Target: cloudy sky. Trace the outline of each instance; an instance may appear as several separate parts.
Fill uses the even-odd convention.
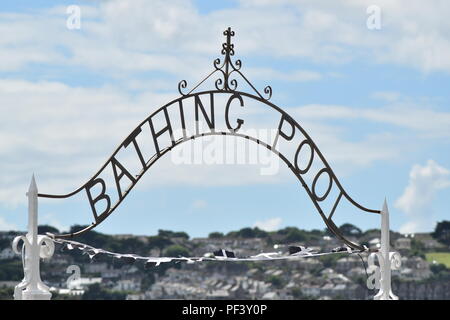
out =
[[[26,190],[34,172],[40,192],[59,194],[75,190],[94,174],[132,129],[160,106],[178,97],[177,83],[185,78],[190,87],[212,71],[214,58],[220,57],[224,29],[230,26],[235,30],[235,57],[243,60],[242,72],[260,89],[270,84],[273,89],[272,102],[284,109],[306,129],[323,153],[348,193],[365,207],[380,209],[386,196],[390,208],[392,229],[404,232],[432,231],[437,221],[450,220],[450,56],[450,3],[446,1],[366,1],[362,0],[330,1],[274,0],[210,1],[109,0],[97,1],[18,1],[2,1],[0,8],[0,230],[25,229],[27,213]],[[160,159],[146,174],[122,204],[97,230],[110,233],[154,234],[159,229],[183,230],[194,236],[204,236],[213,231],[227,231],[248,226],[272,230],[287,226],[323,229],[324,225],[298,181],[284,164],[274,175],[262,175],[261,170],[269,163],[262,160],[256,164],[179,164],[171,156]],[[65,230],[72,224],[89,224],[93,218],[85,201],[76,198],[67,200],[40,200],[40,222]],[[364,229],[379,227],[379,217],[373,214],[348,211],[345,206],[335,220],[337,224],[350,222]],[[81,24],[77,27],[74,8],[79,8]],[[263,129],[265,121],[261,114],[259,127]]]

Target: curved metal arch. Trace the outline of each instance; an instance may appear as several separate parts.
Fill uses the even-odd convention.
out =
[[[152,113],[133,130],[95,174],[82,186],[70,193],[58,195],[39,193],[38,197],[53,198],[68,198],[93,185],[93,181],[102,180],[98,177],[103,171],[115,158],[123,146],[127,147],[141,130],[142,126],[147,122],[151,122],[151,118],[159,112],[164,111],[167,120],[167,108],[178,103],[181,105],[183,100],[194,97],[196,99],[202,95],[211,95],[223,93],[247,97],[257,101],[263,103],[281,114],[281,121],[285,120],[292,126],[292,137],[286,137],[279,126],[278,133],[285,138],[293,139],[296,128],[305,138],[298,148],[294,158],[294,164],[282,154],[263,141],[248,135],[238,133],[240,126],[231,130],[229,126],[229,132],[213,130],[210,132],[192,135],[188,137],[184,136],[176,141],[172,140],[172,145],[161,150],[157,149],[156,153],[146,163],[139,153],[143,168],[136,178],[132,177],[132,183],[122,194],[119,188],[119,200],[112,206],[108,197],[108,210],[98,215],[93,207],[95,222],[80,231],[74,233],[55,235],[55,238],[64,238],[77,236],[94,228],[106,219],[121,203],[144,174],[156,161],[178,145],[184,142],[201,137],[213,135],[229,135],[244,138],[255,142],[267,148],[279,156],[288,166],[303,186],[329,230],[340,239],[353,249],[366,250],[363,246],[352,242],[345,238],[333,221],[332,217],[342,197],[343,197],[360,210],[373,213],[380,213],[380,211],[366,208],[353,200],[343,188],[327,161],[314,142],[303,128],[289,114],[279,107],[268,101],[272,95],[272,90],[269,85],[264,88],[265,98],[245,76],[240,70],[242,65],[240,59],[233,62],[230,57],[234,55],[234,45],[231,40],[235,33],[229,28],[222,33],[226,36],[226,42],[222,44],[221,54],[225,56],[223,62],[218,58],[213,61],[214,70],[187,93],[183,93],[183,89],[187,89],[187,82],[183,80],[179,82],[178,87],[181,96],[162,106]],[[339,194],[328,217],[322,210],[319,203],[327,198],[334,182],[339,190]],[[314,177],[311,190],[301,176],[309,171],[316,154],[324,166]],[[300,150],[304,144],[308,144],[311,151],[310,160],[306,168],[301,169],[297,167],[297,161]],[[219,73],[220,77],[215,81],[216,90],[211,90],[192,93],[215,73]],[[322,174],[328,174],[329,184],[327,190],[322,196],[318,196],[315,189],[316,183]],[[254,92],[253,94],[237,91],[238,81],[230,78],[233,73],[241,76]],[[106,188],[103,179],[102,188]]]
[[[73,192],[61,195],[56,195],[40,193],[37,196],[48,198],[67,198],[72,196],[85,189],[87,185],[97,178],[110,163],[113,158],[117,155],[126,142],[133,137],[133,133],[148,122],[154,115],[171,106],[176,106],[179,102],[192,97],[214,94],[231,94],[240,95],[260,102],[277,111],[292,124],[294,128],[298,129],[305,138],[302,143],[306,143],[310,145],[311,153],[317,155],[324,165],[324,167],[316,176],[313,183],[313,187],[310,191],[302,175],[309,170],[300,170],[285,156],[260,139],[236,132],[232,131],[219,131],[196,134],[181,138],[175,141],[173,145],[160,150],[159,154],[154,154],[148,161],[145,168],[136,176],[136,181],[130,185],[128,189],[124,191],[124,196],[117,201],[110,209],[107,213],[103,214],[93,223],[84,229],[74,233],[56,235],[55,238],[64,238],[77,236],[94,228],[102,222],[119,206],[126,196],[150,167],[160,158],[177,146],[184,142],[197,138],[214,135],[226,135],[244,138],[254,142],[270,150],[279,156],[291,170],[303,186],[329,230],[353,249],[364,250],[362,246],[354,243],[344,237],[332,220],[332,213],[328,218],[317,203],[325,199],[329,192],[321,197],[316,196],[314,189],[315,182],[321,173],[325,171],[328,173],[331,183],[335,183],[340,192],[339,201],[342,196],[355,206],[363,211],[375,213],[380,213],[380,211],[369,209],[359,204],[351,198],[342,186],[323,155],[314,142],[303,128],[286,112],[274,104],[262,98],[245,92],[215,90],[213,91],[205,91],[193,94],[186,95],[173,100],[156,110],[140,123],[116,149],[113,153],[97,172],[84,184]],[[337,208],[338,200],[333,210]]]

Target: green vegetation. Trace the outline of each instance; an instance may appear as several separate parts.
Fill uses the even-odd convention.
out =
[[[46,234],[47,232],[50,233],[54,234],[58,234],[61,232],[58,229],[48,225],[39,225],[38,228],[38,234]]]
[[[306,241],[310,238],[307,232],[298,229],[294,227],[289,227],[284,229],[283,229],[278,232],[280,234],[284,234],[285,236],[283,242],[284,243],[289,243],[302,242]]]
[[[158,230],[158,236],[168,238],[182,238],[186,240],[190,239],[189,238],[189,235],[185,232],[175,232],[168,230],[160,230],[162,229]]]
[[[430,268],[433,274],[431,278],[433,280],[445,281],[449,281],[450,279],[450,269],[448,268],[443,264],[432,264]]]
[[[329,255],[326,255],[318,257],[318,259],[322,262],[324,267],[327,268],[334,268],[338,259],[342,258],[342,256],[337,254],[333,254]]]
[[[2,287],[0,287],[0,300],[13,300],[13,298],[14,288]]]
[[[282,288],[284,284],[283,280],[278,276],[272,275],[266,280],[269,282],[275,287],[278,288]]]
[[[422,242],[413,238],[411,242],[411,249],[409,253],[410,256],[417,256],[425,259],[425,247]]]
[[[1,239],[0,240],[0,249],[11,247],[11,241],[7,239],[3,238]]]
[[[209,234],[208,237],[208,238],[212,239],[216,239],[223,238],[224,236],[224,234],[220,232],[213,232]]]
[[[275,243],[288,244],[286,243],[306,242],[310,240],[317,240],[321,238],[326,232],[319,230],[315,230],[309,231],[301,230],[295,227],[288,227],[281,229],[277,231],[269,232],[262,230],[256,227],[252,228],[247,227],[241,229],[237,231],[232,231],[226,234],[226,237],[235,238],[264,238],[270,244]],[[209,238],[220,238],[225,236],[222,233],[218,232],[214,232],[209,234]]]
[[[158,248],[161,256],[161,254],[163,249],[168,246],[174,243],[168,238],[160,236],[150,236],[152,237],[148,237],[148,246],[151,248]]]
[[[142,255],[148,255],[149,250],[154,248],[159,249],[160,254],[167,247],[173,244],[173,239],[180,239],[189,240],[189,235],[185,232],[176,232],[168,230],[158,230],[158,235],[146,237],[143,240],[137,237],[133,237],[122,239],[112,236],[104,234],[92,230],[88,232],[77,236],[77,241],[91,245],[98,248],[120,253],[126,253],[131,252]],[[70,232],[75,232],[84,228],[85,226],[76,225],[71,227]]]
[[[360,237],[362,234],[362,230],[359,228],[349,223],[345,223],[339,227],[339,229],[345,237],[346,236],[351,236]]]
[[[436,226],[435,230],[432,235],[436,239],[441,242],[445,244],[450,245],[450,221],[444,221],[446,220],[443,221],[438,223]]]
[[[426,258],[427,261],[431,263],[434,261],[436,261],[436,262],[444,265],[448,268],[450,268],[450,252],[430,252],[432,253],[427,253],[425,254]]]
[[[151,272],[146,272],[146,276],[142,279],[141,284],[141,289],[144,291],[150,289],[150,288],[155,282],[155,277],[153,273]]]
[[[287,244],[291,243],[306,242],[313,240],[318,240],[325,234],[319,230],[307,231],[299,229],[295,227],[286,227],[275,232],[271,233],[271,236],[277,237],[277,242]]]
[[[295,299],[301,300],[299,299],[304,299],[304,298],[301,288],[293,288],[291,291],[291,293]]]
[[[88,287],[88,288],[85,292],[82,297],[82,300],[123,300],[125,299],[127,294],[126,292],[122,292],[112,291],[104,289],[100,286],[101,285],[97,283],[89,286]]]
[[[268,233],[256,227],[252,228],[246,227],[247,228],[243,228],[238,231],[234,231],[227,233],[227,237],[248,238],[266,238],[268,235]]]
[[[6,260],[2,260],[1,264],[0,273],[0,281],[21,281],[23,278],[23,272],[22,261],[18,259],[10,259]]]
[[[51,300],[81,300],[82,298],[83,297],[66,294],[59,294],[56,292],[52,292],[52,295]]]
[[[180,245],[171,245],[165,249],[165,255],[171,257],[178,257],[182,256],[185,257],[189,257],[191,254],[189,250],[187,248]]]

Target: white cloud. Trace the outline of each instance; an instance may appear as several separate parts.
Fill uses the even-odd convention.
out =
[[[254,227],[257,227],[262,230],[267,231],[274,231],[279,229],[282,223],[282,219],[278,217],[274,218],[271,218],[266,220],[260,221],[255,222]]]
[[[377,91],[372,94],[372,97],[378,99],[383,100],[388,102],[392,102],[396,101],[400,99],[401,95],[399,92],[389,91]]]
[[[237,33],[235,39],[237,56],[253,54],[281,57],[301,57],[317,61],[345,62],[363,56],[365,60],[375,58],[381,61],[394,61],[427,70],[446,70],[446,50],[436,59],[429,44],[440,40],[442,50],[448,42],[448,22],[442,2],[438,6],[428,5],[424,15],[415,0],[406,8],[385,1],[380,4],[387,18],[380,33],[369,32],[365,27],[366,3],[354,1],[332,3],[319,1],[242,2],[241,7],[202,14],[188,1],[176,1],[113,0],[105,2],[94,2],[99,5],[82,7],[82,29],[69,31],[66,27],[66,7],[61,6],[31,14],[0,14],[0,70],[20,71],[33,62],[51,66],[83,67],[92,72],[100,71],[105,75],[126,83],[126,87],[119,85],[109,85],[92,88],[72,86],[55,81],[0,80],[0,109],[3,115],[0,121],[0,163],[3,173],[0,177],[0,184],[9,186],[0,190],[0,202],[9,204],[24,203],[31,173],[36,172],[39,189],[51,192],[67,192],[83,183],[96,171],[122,139],[154,109],[175,97],[154,92],[155,88],[168,89],[165,80],[128,81],[123,79],[135,78],[126,74],[157,70],[193,79],[208,72],[212,66],[203,61],[219,55],[222,31],[231,24]],[[345,138],[345,127],[324,124],[323,120],[331,118],[377,121],[416,130],[429,137],[450,137],[450,114],[416,106],[394,106],[378,109],[310,105],[299,108],[298,114],[316,142],[333,166],[350,163],[359,166],[367,166],[375,161],[395,158],[404,146],[399,140],[383,131],[351,141]],[[163,184],[180,183],[203,185],[229,185],[249,183],[276,183],[282,180],[280,176],[260,177],[258,168],[250,169],[246,166],[176,166],[166,161],[159,165],[161,169],[151,172]],[[291,70],[283,72],[266,68],[250,67],[248,72],[258,78],[271,78],[283,81],[317,81],[328,74],[310,70]],[[424,40],[415,47],[392,48],[392,43],[415,40],[417,31]],[[132,94],[125,89],[153,89],[146,93]],[[431,20],[428,14],[436,14]]]
[[[295,108],[293,112],[303,119],[318,120],[336,119],[347,120],[363,120],[393,125],[416,131],[423,137],[430,138],[445,138],[450,137],[450,112],[435,110],[432,108],[421,105],[417,105],[406,101],[401,101],[376,108],[351,107],[338,105],[325,105],[315,104],[307,105]]]
[[[47,213],[38,218],[40,219],[39,224],[42,225],[49,225],[56,228],[60,231],[60,233],[64,232],[68,232],[70,229],[70,227],[64,224],[56,217],[54,213]]]
[[[250,68],[245,71],[252,79],[266,79],[286,81],[291,82],[295,82],[314,81],[319,80],[323,78],[322,74],[318,72],[307,70],[295,70],[286,73],[267,68]]]
[[[362,58],[366,61],[404,65],[426,71],[450,71],[450,23],[447,16],[450,3],[438,0],[430,0],[426,6],[419,0],[409,1],[407,6],[397,1],[376,1],[382,12],[382,29],[373,31],[366,28],[367,8],[373,1],[309,1],[305,0],[264,2],[256,1],[243,1],[235,8],[213,11],[203,15],[190,1],[178,1],[110,0],[82,7],[82,30],[68,30],[65,24],[67,17],[64,5],[28,14],[0,14],[0,49],[0,70],[17,70],[33,62],[87,67],[94,70],[116,74],[125,71],[135,72],[158,70],[186,76],[205,67],[198,58],[217,53],[223,39],[217,37],[227,26],[232,25],[237,31],[239,36],[235,38],[236,48],[243,54],[255,53],[268,56],[306,58],[313,61],[343,63]],[[279,77],[317,80],[317,74],[301,72]]]
[[[145,93],[133,95],[120,88],[109,86],[94,88],[73,87],[62,83],[45,81],[35,82],[20,80],[0,80],[0,108],[4,115],[0,120],[0,163],[3,173],[0,177],[0,183],[9,187],[0,189],[0,203],[14,205],[27,201],[24,193],[28,187],[32,172],[36,174],[39,191],[59,194],[72,191],[90,178],[100,167],[111,153],[130,131],[154,110],[174,98],[168,94]],[[384,113],[375,109],[353,108],[343,106],[309,105],[286,110],[309,132],[339,177],[348,174],[349,167],[353,170],[371,165],[376,161],[394,159],[410,147],[411,135],[410,131],[406,140],[385,132],[382,127],[377,132],[360,136],[350,141],[346,138],[347,127],[336,124],[327,124],[325,120],[351,118],[363,121],[376,121],[411,128],[422,134],[440,137],[449,136],[450,114],[410,107],[407,113],[394,108],[386,108]],[[264,164],[249,165],[175,165],[168,159],[158,161],[157,168],[149,172],[153,179],[145,180],[138,185],[145,188],[149,186],[179,184],[210,186],[224,186],[260,183],[281,183],[290,172],[286,169],[273,176],[261,176],[260,171]],[[253,117],[261,128],[274,128],[265,113],[250,113],[243,116]],[[413,144],[416,150],[418,141]]]
[[[437,70],[450,72],[450,39],[449,35],[450,25],[447,15],[450,3],[444,1],[436,0],[428,2],[426,6],[419,0],[409,1],[407,5],[400,1],[380,0],[375,3],[371,0],[337,1],[314,1],[306,0],[264,1],[244,0],[240,2],[248,9],[260,15],[277,13],[279,9],[287,12],[278,27],[272,25],[261,28],[273,42],[277,43],[278,49],[270,48],[276,52],[283,51],[285,55],[289,53],[305,56],[311,59],[337,61],[349,61],[360,57],[382,63],[394,63],[408,66],[428,72]],[[381,8],[381,30],[367,30],[366,25],[367,15],[366,11],[367,7],[375,4]],[[296,40],[297,46],[292,46],[292,42],[288,43],[288,38]],[[307,48],[300,48],[303,44],[307,44]],[[287,44],[292,48],[286,50]]]
[[[409,182],[402,195],[395,201],[395,206],[406,214],[408,221],[400,227],[400,232],[406,233],[410,233],[422,231],[429,231],[434,226],[434,220],[432,217],[433,203],[439,190],[450,187],[450,171],[439,165],[433,160],[428,160],[426,165],[422,166],[418,164],[414,165],[410,171]]]
[[[14,80],[0,80],[0,109],[3,115],[0,119],[0,165],[4,173],[0,177],[0,184],[9,186],[0,190],[0,201],[9,204],[23,203],[26,199],[24,194],[28,187],[32,172],[36,173],[39,191],[44,190],[63,193],[72,190],[86,181],[103,163],[110,154],[131,130],[150,113],[149,105],[155,108],[173,98],[169,95],[146,93],[135,98],[116,88],[107,87],[99,88],[88,88],[72,87],[56,82],[34,82]]]
[[[4,116],[0,118],[0,165],[3,173],[0,177],[0,184],[9,187],[0,189],[0,202],[4,205],[15,205],[26,202],[25,195],[32,173],[36,174],[37,183],[40,192],[61,194],[72,191],[88,180],[97,171],[123,139],[144,119],[153,111],[175,97],[168,94],[145,93],[137,95],[132,95],[118,88],[108,86],[97,88],[72,87],[62,83],[45,81],[37,82],[18,80],[0,80],[0,109]],[[259,174],[260,165],[174,165],[168,156],[158,161],[157,169],[150,170],[151,179],[143,181],[140,185],[144,187],[159,185],[181,184],[210,186],[261,183],[272,183],[281,177],[264,177]]]

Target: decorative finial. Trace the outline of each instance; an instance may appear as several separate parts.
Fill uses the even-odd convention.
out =
[[[385,197],[383,205],[383,207],[382,211],[386,213],[387,212],[388,212],[387,200],[386,197]]]
[[[241,60],[238,59],[233,62],[230,58],[235,55],[234,46],[230,39],[236,34],[229,26],[223,33],[226,38],[226,42],[222,43],[222,48],[221,53],[224,57],[222,62],[220,58],[216,58],[213,63],[215,70],[209,74],[206,78],[201,81],[187,93],[182,92],[187,88],[187,84],[186,80],[179,81],[178,90],[180,94],[184,96],[189,95],[216,72],[219,73],[219,77],[215,82],[215,86],[216,90],[230,92],[235,92],[238,86],[238,82],[235,76],[240,76],[259,97],[264,100],[269,100],[272,95],[272,90],[270,86],[265,86],[264,91],[265,97],[260,93],[240,71],[242,64]]]
[[[35,179],[34,173],[33,172],[32,177],[27,194],[27,196],[30,195],[37,194],[38,192],[37,185]]]
[[[222,45],[223,49],[222,50],[222,54],[232,56],[234,55],[234,44],[231,43],[231,36],[232,38],[235,34],[235,32],[231,30],[231,27],[228,27],[223,33],[226,37],[226,43],[223,43]]]

